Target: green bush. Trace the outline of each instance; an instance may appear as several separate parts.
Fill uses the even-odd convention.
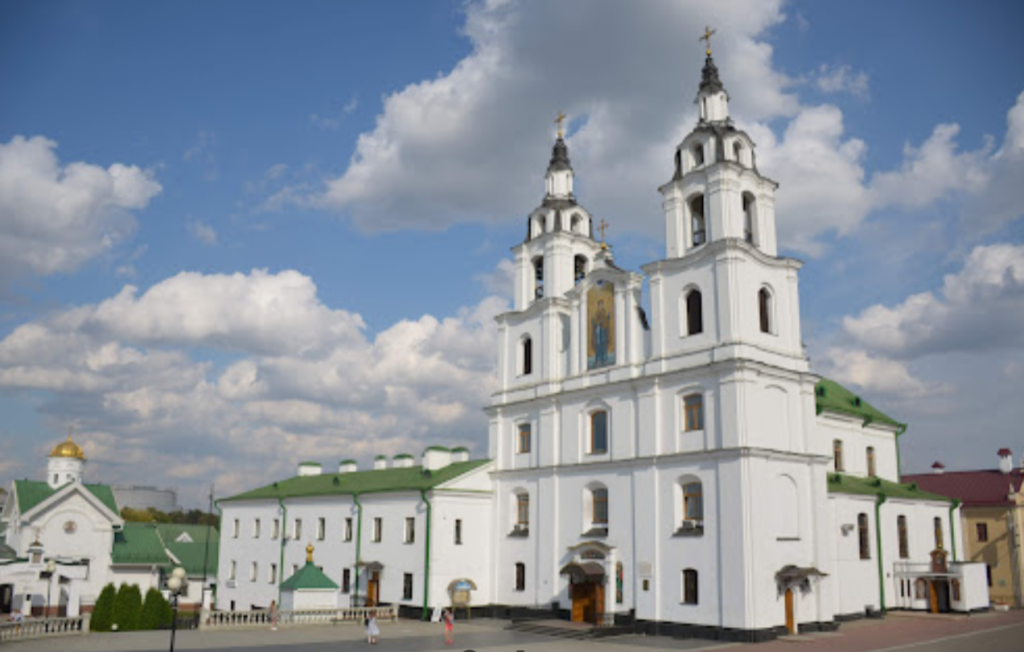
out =
[[[138,629],[145,630],[159,629],[167,627],[171,625],[172,611],[169,603],[156,588],[150,588],[147,592],[142,606]]]
[[[130,631],[138,629],[142,603],[141,593],[138,585],[129,585],[125,584],[120,587],[114,600],[113,621],[118,627],[118,631]]]
[[[105,632],[111,630],[112,618],[116,591],[113,584],[108,584],[103,588],[99,597],[95,605],[91,616],[90,627],[91,631],[98,631]]]

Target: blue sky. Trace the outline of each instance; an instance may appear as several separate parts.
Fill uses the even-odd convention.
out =
[[[507,305],[509,248],[522,238],[525,216],[539,201],[557,111],[566,110],[578,196],[598,219],[607,219],[618,263],[632,269],[665,255],[657,186],[668,179],[674,145],[695,123],[692,102],[702,61],[701,27],[716,26],[715,53],[737,123],[757,140],[760,171],[781,182],[776,204],[782,247],[806,263],[801,274],[804,337],[816,371],[837,378],[911,426],[903,441],[905,471],[924,470],[937,458],[953,469],[992,466],[1000,446],[1024,453],[1017,396],[1024,385],[1024,191],[1024,44],[1013,31],[1024,22],[1024,7],[997,2],[736,2],[653,2],[94,3],[8,2],[0,10],[0,366],[0,479],[39,475],[47,447],[74,423],[99,479],[179,485],[187,502],[212,480],[230,491],[288,472],[301,457],[325,461],[420,450],[428,443],[467,444],[483,452],[494,349],[491,317]]]

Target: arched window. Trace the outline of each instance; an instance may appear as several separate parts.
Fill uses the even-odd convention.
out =
[[[517,562],[515,565],[515,591],[525,591],[526,581],[526,571],[525,564],[521,562]]]
[[[608,520],[608,490],[603,487],[595,488],[591,491],[592,501],[592,524],[600,526],[607,526]]]
[[[532,372],[532,338],[527,336],[523,338],[521,346],[522,364],[522,375],[530,375]]]
[[[596,410],[590,414],[590,454],[607,453],[608,443],[608,415],[606,411],[602,410]]]
[[[702,293],[698,290],[693,288],[686,296],[686,307],[687,335],[693,335],[702,333],[703,329],[702,310]]]
[[[834,471],[839,473],[844,471],[843,448],[843,441],[836,439],[833,443],[834,465]]]
[[[683,524],[685,528],[687,522],[692,522],[696,524],[702,524],[704,519],[703,514],[703,500],[702,483],[698,480],[693,481],[685,481],[682,486],[683,500]]]
[[[682,574],[683,592],[683,598],[682,602],[685,604],[698,604],[698,574],[696,570],[692,569],[685,569]]]
[[[858,534],[860,559],[865,560],[870,558],[870,545],[868,527],[868,516],[864,513],[858,514]]]
[[[697,167],[703,165],[705,161],[704,151],[704,147],[701,143],[697,143],[693,146],[692,151],[694,162],[694,167]]]
[[[533,262],[535,277],[535,298],[540,300],[544,295],[544,270],[543,257],[538,257],[533,260]]]
[[[739,140],[735,140],[733,144],[734,161],[739,164],[743,165],[742,158],[742,152],[743,148],[742,144]]]
[[[742,207],[744,219],[744,239],[747,243],[754,244],[754,205],[755,201],[753,195],[749,193],[742,194]]]
[[[579,234],[583,234],[583,218],[579,213],[575,213],[571,218],[570,226],[570,230],[574,233]]]
[[[921,600],[928,598],[928,584],[926,580],[918,578],[915,582],[915,599]]]
[[[770,293],[767,288],[760,288],[758,296],[760,330],[764,333],[771,333],[771,318],[772,302]]]
[[[675,176],[682,176],[682,158],[681,151],[677,149],[675,153],[674,161],[675,165]]]
[[[529,526],[530,516],[530,501],[528,492],[523,491],[516,494],[516,521],[515,525],[522,529]]]
[[[909,558],[909,547],[906,516],[900,514],[897,519],[897,524],[899,547],[899,555],[901,559],[905,559]]]
[[[692,245],[695,246],[703,245],[707,239],[704,206],[704,196],[700,194],[690,200],[689,205],[691,215],[692,237]]]
[[[869,446],[866,451],[867,471],[867,475],[870,477],[876,477],[876,468],[875,451],[874,447]]]
[[[935,517],[933,522],[934,526],[935,548],[939,549],[943,548],[943,541],[944,541],[942,520],[941,517]]]
[[[574,281],[577,285],[586,277],[587,263],[587,257],[580,255],[574,257]]]
[[[684,431],[698,431],[704,429],[704,424],[703,397],[700,393],[686,395],[683,399],[684,421]]]

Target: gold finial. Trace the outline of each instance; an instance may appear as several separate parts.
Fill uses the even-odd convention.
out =
[[[558,138],[563,138],[563,122],[566,117],[560,110],[557,117],[554,122],[558,124]]]
[[[599,226],[599,230],[601,234],[601,249],[607,249],[607,246],[605,242],[605,230],[609,225],[602,219]]]
[[[310,543],[306,546],[307,559],[307,563],[313,563],[313,558],[314,546]]]
[[[704,34],[697,40],[706,41],[706,53],[709,58],[712,54],[710,43],[711,36],[715,34],[717,30],[711,29],[706,25]]]

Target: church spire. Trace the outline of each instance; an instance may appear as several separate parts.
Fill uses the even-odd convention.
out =
[[[706,57],[696,102],[700,108],[700,122],[726,122],[730,121],[728,109],[728,95],[720,78],[718,69],[713,60],[710,39],[716,31],[706,26],[703,35],[698,39],[706,42]]]
[[[557,138],[553,147],[552,154],[546,174],[546,199],[563,199],[574,200],[573,193],[573,170],[570,162],[568,148],[563,138],[563,122],[566,116],[560,111],[555,121],[558,125],[558,131]]]

